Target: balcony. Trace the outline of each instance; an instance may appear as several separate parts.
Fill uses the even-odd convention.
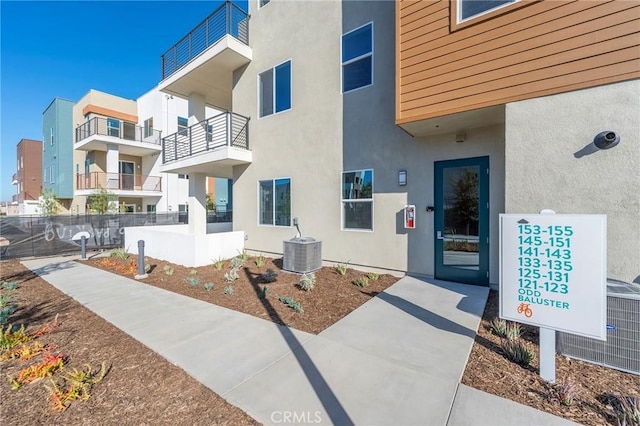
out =
[[[87,151],[107,151],[107,145],[112,144],[117,144],[120,153],[135,156],[144,156],[161,151],[161,132],[153,129],[146,129],[133,123],[113,118],[95,117],[75,128],[75,149]]]
[[[234,70],[250,62],[252,58],[252,51],[248,45],[249,17],[243,10],[228,0],[161,56],[161,72],[162,80],[158,88],[164,92],[186,98],[193,93],[203,94],[206,103],[231,110],[232,76]]]
[[[225,112],[198,123],[171,135],[163,139],[163,163],[160,167],[160,172],[185,173],[206,173],[212,176],[231,178],[233,165],[248,164],[252,162],[252,154],[249,149],[248,130],[249,118],[230,112]]]
[[[12,177],[12,185],[18,185],[19,181],[18,182],[18,177],[17,173],[14,173]]]
[[[119,196],[136,197],[138,198],[151,196],[159,198],[162,194],[162,178],[159,176],[149,176],[132,174],[116,173],[93,172],[86,174],[76,174],[76,195],[91,195],[96,191],[103,188]]]

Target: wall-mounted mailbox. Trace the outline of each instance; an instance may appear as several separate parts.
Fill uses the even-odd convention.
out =
[[[415,227],[415,205],[407,205],[404,209],[404,227],[407,229],[414,229]]]

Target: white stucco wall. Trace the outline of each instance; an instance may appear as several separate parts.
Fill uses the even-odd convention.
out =
[[[511,213],[535,213],[544,208],[554,209],[556,213],[579,214],[606,214],[608,225],[608,277],[629,281],[640,281],[640,79],[508,104],[506,108],[506,212]],[[605,130],[615,131],[621,135],[621,142],[616,147],[606,150],[596,150],[592,143],[595,136]]]

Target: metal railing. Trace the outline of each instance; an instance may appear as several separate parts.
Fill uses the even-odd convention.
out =
[[[75,141],[79,142],[93,135],[101,135],[114,137],[125,140],[143,142],[158,145],[161,143],[161,131],[150,129],[146,129],[134,123],[112,118],[94,117],[76,128],[75,131]]]
[[[158,192],[162,192],[162,177],[158,176],[151,176],[131,174],[98,172],[93,172],[86,174],[76,174],[76,190],[97,190],[103,188],[109,190],[149,191]]]
[[[248,132],[248,126],[249,118],[232,112],[224,112],[170,135],[162,140],[163,152],[163,164],[189,157],[225,146],[249,149]]]
[[[170,76],[194,58],[228,34],[248,45],[249,27],[249,14],[228,0],[219,7],[172,47],[161,56],[161,68],[162,80]]]
[[[16,173],[15,172],[12,176],[12,184],[17,185],[19,183],[18,180],[18,174]]]

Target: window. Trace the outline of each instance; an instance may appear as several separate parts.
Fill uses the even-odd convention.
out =
[[[181,135],[186,136],[188,133],[188,119],[183,117],[177,117],[177,121],[178,133]]]
[[[54,165],[51,165],[50,168],[50,183],[54,183]]]
[[[116,119],[112,118],[107,118],[107,135],[110,136],[116,137],[120,137],[120,121]]]
[[[23,157],[21,154],[20,161],[20,168],[23,168],[24,167],[23,162]]]
[[[289,178],[282,178],[271,180],[259,181],[259,223],[262,225],[291,226],[291,187]]]
[[[50,145],[53,145],[54,143],[54,131],[53,127],[51,128],[50,129]]]
[[[373,84],[373,23],[371,22],[356,29],[344,34],[342,38],[341,50],[342,68],[342,89],[343,93],[369,86]]]
[[[263,7],[271,1],[269,0],[259,0],[258,3],[258,8],[262,8]]]
[[[178,178],[181,179],[189,179],[189,178],[188,174],[178,174]]]
[[[144,138],[147,138],[153,135],[153,117],[150,118],[144,121]]]
[[[373,171],[370,169],[357,171],[343,172],[342,177],[342,193],[343,215],[343,229],[368,230],[373,230]]]
[[[291,109],[291,60],[259,74],[259,117],[263,117]]]
[[[457,0],[457,19],[459,23],[471,19],[509,4],[514,3],[519,0]]]

